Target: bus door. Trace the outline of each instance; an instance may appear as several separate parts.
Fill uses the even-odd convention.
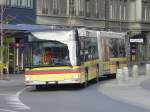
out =
[[[102,60],[101,58],[102,62],[101,61],[102,69],[102,74],[109,74],[110,69],[110,65],[109,62],[110,64],[109,59],[109,54],[108,43],[108,39],[104,38],[101,38],[100,42],[101,40],[101,54]]]

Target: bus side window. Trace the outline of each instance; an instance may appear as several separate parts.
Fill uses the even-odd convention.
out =
[[[84,60],[84,51],[81,47],[80,52],[80,59],[82,63]]]
[[[80,43],[81,47],[80,45],[81,49],[80,50],[80,56],[81,62],[85,62],[87,59],[87,55],[86,57],[87,52],[86,47],[86,41],[84,37],[83,37],[80,42],[82,43]]]

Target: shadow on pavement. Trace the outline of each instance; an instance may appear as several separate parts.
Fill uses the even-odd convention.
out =
[[[29,91],[31,92],[40,92],[55,91],[63,91],[61,90],[70,91],[74,91],[85,90],[87,88],[92,86],[96,84],[100,84],[101,82],[102,80],[102,82],[105,81],[111,80],[112,78],[105,77],[101,77],[100,79],[99,77],[99,82],[98,83],[94,80],[88,82],[88,86],[85,88],[80,84],[67,84],[55,85],[57,84],[53,85],[44,85],[41,87],[37,89],[36,87],[32,88],[33,89]]]

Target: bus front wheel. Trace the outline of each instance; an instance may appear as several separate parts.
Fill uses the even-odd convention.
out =
[[[88,72],[86,70],[85,76],[85,80],[83,84],[83,86],[84,88],[88,86]]]

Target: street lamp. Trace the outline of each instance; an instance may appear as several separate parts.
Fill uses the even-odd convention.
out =
[[[0,3],[0,8],[1,6],[0,13],[1,11],[0,16],[0,24],[1,22],[0,27],[0,35],[1,33],[0,40],[1,40],[0,45],[0,49],[1,47],[0,52],[0,67],[1,65],[0,71],[1,75],[0,79],[4,79],[3,72],[3,66],[4,68],[3,59],[3,20],[4,12],[4,8],[5,0],[2,0]]]
[[[109,29],[109,12],[110,14],[109,9],[109,5],[110,1],[109,0],[105,0],[105,30],[108,31]]]

